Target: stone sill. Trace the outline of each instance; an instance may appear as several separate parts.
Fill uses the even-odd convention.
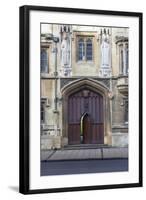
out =
[[[112,126],[112,129],[127,129],[128,128],[128,124],[126,124],[122,126]]]

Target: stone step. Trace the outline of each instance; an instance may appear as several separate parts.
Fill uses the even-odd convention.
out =
[[[84,149],[94,149],[103,148],[110,147],[110,146],[102,144],[78,144],[76,145],[68,145],[64,146],[63,150],[64,149],[65,150],[69,150]]]

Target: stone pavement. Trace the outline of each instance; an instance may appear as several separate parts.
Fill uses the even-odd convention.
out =
[[[41,153],[41,161],[51,161],[68,160],[72,160],[97,159],[103,159],[124,158],[128,158],[128,148],[126,147],[102,147],[104,148],[84,149],[67,149],[49,150],[42,150]]]

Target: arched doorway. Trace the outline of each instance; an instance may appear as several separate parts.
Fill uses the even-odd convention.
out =
[[[65,86],[61,89],[62,99],[62,146],[68,145],[85,143],[86,144],[106,144],[111,145],[112,141],[111,127],[110,110],[110,100],[108,95],[110,90],[104,85],[100,82],[96,81],[92,79],[85,78],[79,80],[73,81]],[[81,117],[82,119],[82,128],[85,134],[81,131]],[[80,139],[82,135],[84,138]]]
[[[91,143],[92,129],[92,125],[91,120],[92,122],[91,118],[88,113],[85,113],[81,118],[81,124],[80,122],[81,130],[81,143],[86,144],[87,144]]]
[[[80,143],[89,144],[103,144],[104,142],[104,131],[103,110],[103,96],[98,93],[88,88],[84,88],[68,96],[68,143],[71,144],[82,144]]]

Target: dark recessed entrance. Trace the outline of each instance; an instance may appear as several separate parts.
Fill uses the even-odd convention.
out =
[[[76,144],[103,144],[104,142],[104,129],[103,108],[103,98],[100,94],[93,91],[85,88],[81,90],[70,95],[69,94],[68,101],[68,143],[73,145]]]
[[[81,143],[86,144],[87,144],[91,143],[91,139],[92,127],[91,118],[88,113],[85,113],[81,118],[81,125],[80,123],[81,127]]]

